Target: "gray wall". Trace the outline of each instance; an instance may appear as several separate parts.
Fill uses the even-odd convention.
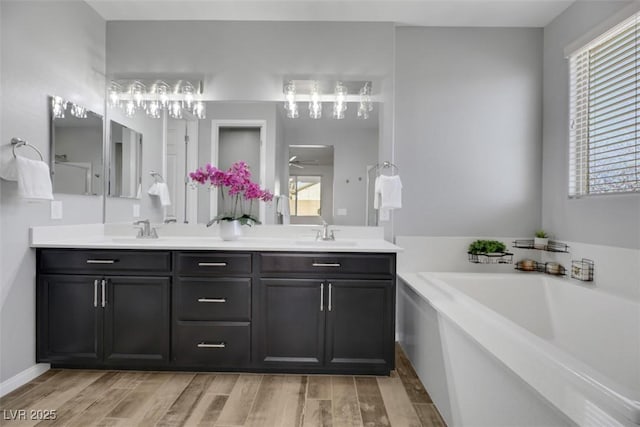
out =
[[[466,236],[531,236],[541,221],[541,171],[542,29],[398,28],[396,36],[395,131],[396,162],[403,182],[403,208],[395,213],[395,235]]]
[[[1,15],[0,34],[1,78],[0,155],[7,155],[7,145],[12,136],[18,136],[26,139],[38,147],[48,160],[49,152],[49,124],[47,95],[59,95],[84,106],[100,114],[104,114],[105,22],[86,3],[63,1],[29,2],[13,2],[1,1],[0,5]],[[94,223],[102,221],[102,197],[55,195],[64,205],[64,219],[60,221],[49,221],[49,202],[28,203],[18,198],[16,183],[2,181],[0,185],[0,259],[2,263],[0,270],[0,382],[5,380],[35,364],[35,251],[28,247],[28,230],[30,226],[68,223]]]
[[[589,32],[600,23],[626,6],[629,2],[617,2],[576,2],[544,29],[544,82],[543,173],[542,226],[562,240],[634,248],[640,248],[640,195],[612,195],[596,196],[574,199],[568,199],[568,147],[569,141],[568,128],[568,99],[569,95],[568,80],[568,63],[564,51],[565,47]]]

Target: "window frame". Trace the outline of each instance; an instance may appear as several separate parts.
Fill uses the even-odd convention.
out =
[[[569,68],[569,158],[568,195],[570,199],[596,196],[640,194],[640,12],[636,12],[619,22],[607,31],[567,55]],[[601,88],[592,90],[591,84],[612,70],[614,78],[622,81],[612,83],[612,87],[620,83],[619,93],[611,96],[611,105],[603,107],[605,95],[598,99],[596,95]],[[613,107],[622,109],[630,108],[628,121],[633,130],[628,140],[623,139],[613,124],[623,124],[622,118],[619,122],[614,122],[612,117],[604,118],[612,112],[602,112]],[[615,63],[605,72],[598,70],[597,62],[607,64],[622,53],[620,63],[630,58],[631,89],[622,91],[625,86],[620,70]],[[601,168],[600,172],[603,179],[616,177],[616,169],[605,167],[616,162],[631,162],[632,165],[620,167],[618,176],[630,175],[631,179],[618,182],[607,182],[597,185],[592,182],[592,175],[596,173],[595,169]],[[602,156],[603,151],[599,151],[600,159],[590,157],[608,144],[613,145],[612,152],[623,151],[615,154]],[[603,47],[607,52],[596,60],[592,58],[592,53]],[[623,49],[615,43],[623,44],[625,37],[629,37],[629,49]],[[594,115],[599,116],[600,124],[591,123]],[[631,95],[631,101],[625,105],[624,96]],[[628,184],[630,189],[619,189]],[[599,191],[593,190],[592,187],[600,187]],[[595,115],[598,106],[602,109]],[[594,69],[600,74],[592,74]],[[631,54],[624,52],[630,49]],[[597,147],[598,141],[603,144]]]

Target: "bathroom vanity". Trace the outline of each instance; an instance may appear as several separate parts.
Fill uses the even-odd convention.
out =
[[[111,238],[94,239],[74,244],[68,240],[32,243],[37,249],[37,360],[61,367],[310,373],[388,374],[394,367],[396,247],[381,239],[361,239],[352,244],[294,244],[286,239],[262,238],[236,242],[224,242],[218,239],[191,237],[129,242]]]

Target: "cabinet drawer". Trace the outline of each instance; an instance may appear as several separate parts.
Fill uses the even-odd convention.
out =
[[[179,364],[188,366],[195,365],[211,367],[246,366],[250,360],[250,327],[248,322],[238,323],[222,322],[216,325],[179,325],[175,327],[174,344],[174,360]]]
[[[199,276],[230,275],[231,274],[251,274],[251,254],[239,253],[194,252],[196,253],[184,252],[180,252],[176,254],[176,263],[178,275]]]
[[[262,253],[260,257],[260,267],[262,273],[288,273],[321,275],[356,274],[379,275],[389,275],[394,274],[394,255],[390,254],[328,254],[294,253],[281,254],[275,253]]]
[[[250,320],[251,307],[250,303],[251,297],[251,278],[223,278],[217,279],[199,278],[181,279],[174,285],[174,305],[176,320],[197,321],[236,320]]]
[[[167,251],[133,251],[111,250],[79,250],[48,249],[40,251],[39,264],[40,271],[44,273],[77,273],[142,272],[146,274],[165,273],[171,270],[171,254]]]

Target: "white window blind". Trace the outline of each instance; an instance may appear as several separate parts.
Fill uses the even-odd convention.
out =
[[[640,21],[638,13],[576,52],[570,55],[570,166],[569,196],[640,191],[640,143],[638,138],[640,134]]]

